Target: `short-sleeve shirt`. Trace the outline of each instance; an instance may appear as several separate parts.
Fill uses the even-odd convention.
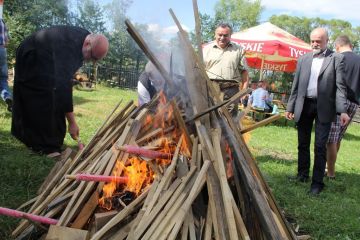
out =
[[[215,42],[208,45],[203,49],[203,53],[205,68],[210,79],[214,79],[221,80],[221,79],[228,80],[235,80],[240,81],[241,77],[241,72],[244,70],[248,70],[248,66],[246,60],[244,56],[244,52],[240,45],[238,45],[234,42],[230,42],[227,47],[223,49],[217,46]]]

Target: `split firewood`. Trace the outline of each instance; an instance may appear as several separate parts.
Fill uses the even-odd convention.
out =
[[[87,240],[89,237],[89,232],[85,230],[83,230],[71,228],[60,226],[51,226],[45,240],[67,240],[71,239],[82,240]]]
[[[281,118],[282,116],[280,114],[276,114],[272,116],[263,120],[248,127],[241,130],[242,135],[243,134],[247,132],[251,131],[259,127],[264,126],[268,124]]]

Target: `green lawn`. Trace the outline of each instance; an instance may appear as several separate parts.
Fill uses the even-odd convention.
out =
[[[360,149],[360,124],[351,124],[343,142],[337,165],[337,179],[331,182],[325,181],[327,187],[319,197],[311,197],[307,195],[309,184],[296,184],[288,182],[286,175],[295,174],[297,165],[296,158],[297,151],[296,146],[296,130],[290,126],[271,125],[257,129],[252,132],[249,144],[252,151],[281,208],[285,211],[287,217],[292,218],[298,226],[301,233],[310,234],[315,239],[360,239],[360,167],[359,163]],[[1,193],[0,206],[4,207],[15,208],[35,196],[38,188],[53,165],[53,160],[33,154],[11,136],[10,129],[11,115],[5,111],[5,105],[0,102],[0,189]],[[97,89],[93,92],[74,90],[75,113],[80,127],[80,135],[83,142],[87,143],[120,99],[124,99],[124,103],[131,99],[135,99],[137,94],[133,91],[108,88],[97,85]],[[0,215],[0,239],[9,239],[9,235],[19,221]],[[77,143],[67,136],[65,140],[65,144],[74,148]]]
[[[297,133],[294,127],[279,126],[273,125],[264,127],[257,129],[251,133],[250,144],[251,150],[257,161],[262,172],[270,186],[280,206],[285,210],[286,214],[289,218],[295,219],[299,227],[300,232],[309,234],[315,239],[360,239],[360,166],[359,162],[360,158],[360,124],[352,123],[349,127],[341,146],[336,165],[336,181],[325,180],[326,187],[319,197],[310,197],[307,193],[310,187],[310,183],[297,183],[289,182],[286,176],[296,174],[297,166]]]

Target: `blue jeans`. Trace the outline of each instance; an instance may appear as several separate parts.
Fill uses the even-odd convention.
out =
[[[0,47],[0,93],[1,97],[4,101],[9,98],[12,99],[12,95],[9,88],[8,83],[8,76],[7,57],[6,48],[2,47]]]

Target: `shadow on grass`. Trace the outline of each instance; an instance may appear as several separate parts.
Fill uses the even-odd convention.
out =
[[[256,161],[262,164],[265,163],[269,162],[279,164],[290,166],[294,165],[297,166],[297,159],[292,159],[291,156],[287,155],[286,156],[282,153],[280,153],[272,152],[272,155],[259,155],[256,157]]]
[[[287,159],[276,157],[269,155],[261,155],[256,157],[257,162],[279,205],[284,210],[286,218],[295,227],[299,226],[299,234],[310,234],[315,239],[360,239],[360,229],[358,228],[360,212],[358,205],[358,197],[360,194],[360,173],[341,171],[337,171],[336,180],[331,180],[324,178],[325,187],[323,192],[319,196],[315,197],[308,194],[311,185],[312,163],[310,167],[310,181],[306,183],[292,182],[287,177],[295,173],[297,168],[297,163],[296,158],[290,161]],[[334,224],[343,228],[334,228]]]
[[[77,96],[73,96],[73,101],[75,105],[79,105],[91,102],[95,102],[95,100],[92,100],[91,97],[84,98],[82,97]]]
[[[346,132],[343,138],[343,139],[351,141],[360,141],[360,132],[359,135],[356,135]]]

